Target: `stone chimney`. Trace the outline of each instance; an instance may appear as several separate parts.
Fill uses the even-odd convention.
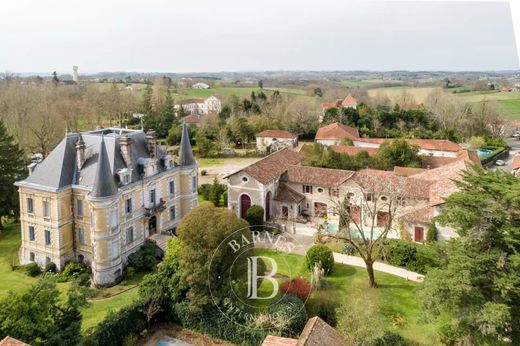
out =
[[[78,169],[81,169],[85,161],[85,143],[82,138],[81,134],[80,134],[75,146],[76,148],[76,158]]]
[[[133,139],[125,135],[120,138],[120,142],[121,152],[124,160],[127,167],[130,168],[132,167],[132,155],[131,146],[133,142]]]
[[[157,148],[157,141],[155,133],[155,131],[151,130],[146,133],[146,138],[148,151],[151,158],[156,158]]]

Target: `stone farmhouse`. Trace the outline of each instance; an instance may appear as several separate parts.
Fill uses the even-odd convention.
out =
[[[139,249],[146,239],[157,237],[159,233],[171,231],[197,203],[197,164],[192,153],[186,125],[183,125],[179,158],[167,154],[158,146],[154,132],[116,128],[108,128],[79,133],[68,133],[44,161],[32,167],[29,177],[16,183],[19,189],[21,216],[22,243],[19,255],[21,264],[35,262],[42,266],[54,261],[60,271],[68,261],[82,262],[91,266],[93,283],[97,285],[110,285],[118,281],[129,255]]]
[[[296,147],[298,144],[298,135],[285,130],[264,130],[256,135],[256,145],[257,151],[262,152],[271,152],[279,150],[286,148]]]
[[[261,205],[265,211],[264,220],[293,225],[293,229],[297,234],[299,228],[316,229],[321,225],[326,231],[336,232],[340,220],[335,208],[347,197],[353,204],[355,209],[352,214],[356,222],[364,228],[373,226],[367,207],[374,204],[375,195],[382,200],[398,195],[401,205],[393,219],[391,231],[388,236],[392,238],[402,237],[402,231],[406,232],[415,242],[422,242],[433,217],[439,213],[446,197],[457,190],[453,181],[459,178],[462,172],[470,169],[471,164],[467,160],[461,159],[435,169],[413,169],[398,167],[392,171],[384,171],[369,169],[354,171],[331,169],[303,166],[304,157],[292,149],[284,149],[270,155],[259,161],[226,177],[228,188],[228,207],[241,217],[245,217],[248,209],[251,205]],[[381,231],[389,216],[384,210],[377,212],[375,229]],[[439,240],[452,238],[455,234],[451,229],[438,226]],[[376,181],[378,186],[386,187],[383,193],[376,194],[370,183]]]
[[[315,142],[325,145],[335,145],[340,144],[343,139],[349,139],[353,141],[359,138],[359,134],[358,130],[352,127],[337,122],[319,128],[316,134],[315,138]]]
[[[328,109],[335,108],[349,108],[356,109],[358,104],[357,100],[349,94],[343,99],[338,99],[334,101],[326,101],[322,103],[322,117],[326,114],[325,113]],[[320,118],[320,122],[321,120],[322,118]]]
[[[220,112],[222,108],[222,104],[220,99],[216,96],[212,95],[205,99],[188,99],[179,101],[175,106],[176,110],[177,108],[182,107],[184,112],[193,115],[206,115]]]

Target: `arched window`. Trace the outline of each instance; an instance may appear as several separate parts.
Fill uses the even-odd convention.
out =
[[[246,217],[247,210],[251,207],[251,198],[247,195],[243,194],[240,198],[240,216],[245,219]]]
[[[271,193],[270,191],[266,194],[265,207],[265,217],[266,221],[269,221],[271,218]]]

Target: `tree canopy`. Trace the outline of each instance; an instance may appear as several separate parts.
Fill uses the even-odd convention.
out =
[[[447,266],[430,271],[425,280],[421,293],[424,309],[428,316],[441,322],[441,333],[445,343],[452,344],[464,340],[474,344],[493,344],[505,338],[511,339],[513,345],[520,343],[520,180],[511,174],[498,171],[485,171],[480,168],[475,168],[474,172],[465,173],[462,181],[456,183],[460,190],[447,198],[445,207],[439,217],[439,221],[454,228],[461,238],[450,241],[445,247]]]

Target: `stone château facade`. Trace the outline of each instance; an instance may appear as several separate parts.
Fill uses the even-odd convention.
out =
[[[197,164],[193,156],[186,126],[184,124],[178,160],[164,152],[158,146],[154,131],[146,133],[140,130],[109,128],[80,133],[69,133],[42,163],[31,165],[29,178],[15,183],[19,188],[21,219],[22,245],[19,254],[21,263],[37,262],[41,267],[53,261],[61,271],[68,261],[80,261],[92,266],[92,282],[97,285],[110,285],[118,280],[129,255],[139,249],[146,239],[156,234],[172,230],[197,203]]]

